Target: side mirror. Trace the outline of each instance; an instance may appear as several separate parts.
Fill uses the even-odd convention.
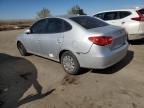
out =
[[[30,31],[32,30],[28,29],[23,32],[26,34],[30,34],[32,32]]]

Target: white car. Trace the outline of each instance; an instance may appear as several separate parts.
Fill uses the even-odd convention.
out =
[[[100,12],[94,15],[94,17],[98,17],[98,18],[102,19],[108,23],[116,26],[124,27],[127,32],[129,36],[128,37],[129,40],[136,39],[140,39],[144,38],[144,8],[137,8],[133,9],[125,9],[113,10]]]

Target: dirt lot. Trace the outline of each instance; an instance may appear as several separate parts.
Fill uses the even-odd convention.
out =
[[[13,21],[1,21],[0,19],[0,31],[13,30],[23,29],[31,26],[33,21],[31,20],[23,20],[15,21],[17,20]]]
[[[17,35],[23,31],[23,30],[18,31],[14,31],[0,32],[0,97],[1,101],[0,104],[4,104],[2,108],[16,108],[16,105],[18,105],[18,108],[144,108],[144,41],[133,41],[131,46],[129,46],[129,50],[127,55],[124,60],[110,68],[103,70],[85,70],[79,75],[75,76],[67,75],[63,70],[60,64],[47,59],[32,55],[27,57],[21,57],[16,47],[15,43],[15,39]]]

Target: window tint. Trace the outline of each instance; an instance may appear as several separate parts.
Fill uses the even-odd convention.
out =
[[[57,18],[50,18],[49,20],[48,18],[48,23],[46,29],[46,33],[58,33],[62,32],[63,26],[62,20]]]
[[[119,12],[120,18],[124,18],[130,15],[131,13],[132,12],[125,11],[121,11]]]
[[[72,29],[72,27],[68,22],[64,21],[63,22],[64,27],[63,32],[68,31]]]
[[[144,17],[144,9],[142,9],[138,11],[141,13]]]
[[[100,20],[93,17],[85,16],[81,16],[79,17],[75,17],[69,18],[79,24],[83,27],[87,29],[97,28],[98,27],[107,26],[108,24]]]
[[[44,20],[41,20],[37,22],[30,28],[32,34],[33,33],[44,33],[45,32],[45,28],[47,24],[47,20],[46,19],[42,19]]]
[[[119,19],[118,12],[106,12],[104,16],[104,20],[114,20]]]
[[[100,13],[100,14],[93,15],[96,17],[101,18],[99,19],[104,19],[104,13]]]
[[[32,34],[33,33],[37,34],[46,33],[58,33],[67,31],[72,29],[72,26],[67,22],[61,19],[57,18],[46,18],[48,19],[44,19],[37,22],[30,28]]]

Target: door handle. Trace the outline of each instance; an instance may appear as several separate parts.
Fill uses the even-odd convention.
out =
[[[123,24],[125,24],[125,22],[120,23]]]
[[[57,39],[57,43],[59,44],[63,42],[59,39]]]
[[[116,22],[111,22],[114,23]]]

